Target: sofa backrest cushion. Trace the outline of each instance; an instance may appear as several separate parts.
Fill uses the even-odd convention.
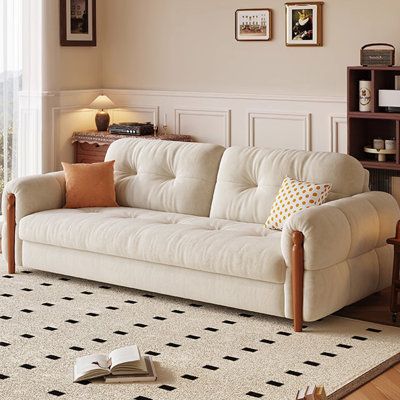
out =
[[[266,149],[251,147],[235,147],[226,150],[222,158],[214,194],[210,215],[211,217],[246,222],[265,223],[282,182],[286,176],[299,180],[315,183],[329,183],[333,185],[327,201],[349,196],[367,191],[368,174],[357,160],[350,156],[336,153],[312,152],[292,150]]]
[[[115,141],[107,151],[106,160],[115,160],[114,173],[116,187],[117,201],[119,205],[124,206],[202,216],[209,216],[210,208],[221,158],[224,151],[224,147],[212,144],[189,143],[155,140],[149,140],[128,138]]]

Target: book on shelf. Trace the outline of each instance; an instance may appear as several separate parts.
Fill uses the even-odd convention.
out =
[[[108,354],[94,354],[77,358],[74,368],[74,382],[84,381],[99,378],[103,378],[106,383],[133,382],[155,381],[157,376],[151,356],[146,356],[142,357],[138,348],[135,344],[113,350]]]
[[[310,385],[305,388],[302,389],[297,392],[296,400],[327,400],[326,392],[325,391],[324,386],[323,386]]]

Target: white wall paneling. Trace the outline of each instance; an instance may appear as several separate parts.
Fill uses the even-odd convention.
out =
[[[339,116],[331,115],[329,118],[330,124],[331,144],[329,150],[333,152],[347,153],[347,118],[344,116]]]
[[[111,123],[130,122],[138,122],[142,123],[149,122],[153,123],[155,126],[159,127],[159,107],[157,106],[148,107],[138,106],[134,107],[130,106],[124,106],[118,103],[118,108],[110,111]]]
[[[227,109],[223,110],[188,109],[187,109],[175,109],[175,134],[191,134],[195,140],[201,142],[209,142],[219,144],[227,147],[231,146],[231,110]]]
[[[254,145],[262,147],[280,147],[304,149],[315,151],[331,151],[346,152],[347,144],[346,99],[339,97],[316,97],[281,95],[257,95],[218,93],[105,89],[68,91],[47,93],[44,104],[45,128],[48,143],[47,160],[48,169],[60,169],[60,161],[72,161],[73,151],[70,138],[74,130],[95,129],[94,120],[95,110],[89,110],[85,107],[102,91],[111,98],[118,108],[110,112],[113,121],[120,122],[136,120],[140,122],[150,121],[159,126],[161,132],[165,132],[162,128],[165,117],[167,122],[166,133],[191,134],[199,141],[210,142],[226,146],[235,145]]]
[[[274,148],[281,148],[307,150],[311,150],[311,113],[305,113],[304,114],[298,113],[276,112],[270,111],[248,111],[248,145],[252,146]]]

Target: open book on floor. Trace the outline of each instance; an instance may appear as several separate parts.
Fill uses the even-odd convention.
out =
[[[115,349],[109,354],[94,354],[78,358],[74,367],[74,382],[78,382],[103,377],[107,383],[150,381],[155,381],[157,377],[152,359],[150,356],[141,357],[139,348],[135,345]]]

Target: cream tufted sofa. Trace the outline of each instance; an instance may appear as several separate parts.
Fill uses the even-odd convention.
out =
[[[14,180],[5,188],[2,212],[8,216],[3,228],[3,245],[12,274],[14,264],[99,281],[234,307],[294,319],[296,331],[301,330],[302,321],[316,320],[389,285],[392,263],[392,251],[385,242],[395,232],[395,225],[400,216],[398,205],[391,195],[381,192],[368,192],[368,174],[354,157],[339,154],[238,147],[224,148],[218,145],[125,139],[117,141],[109,148],[106,159],[115,161],[115,183],[119,208],[62,209],[65,199],[65,185],[63,173],[54,173]],[[300,212],[289,219],[282,232],[268,230],[263,226],[282,181],[287,176],[319,183],[331,183],[333,188],[326,204]]]

